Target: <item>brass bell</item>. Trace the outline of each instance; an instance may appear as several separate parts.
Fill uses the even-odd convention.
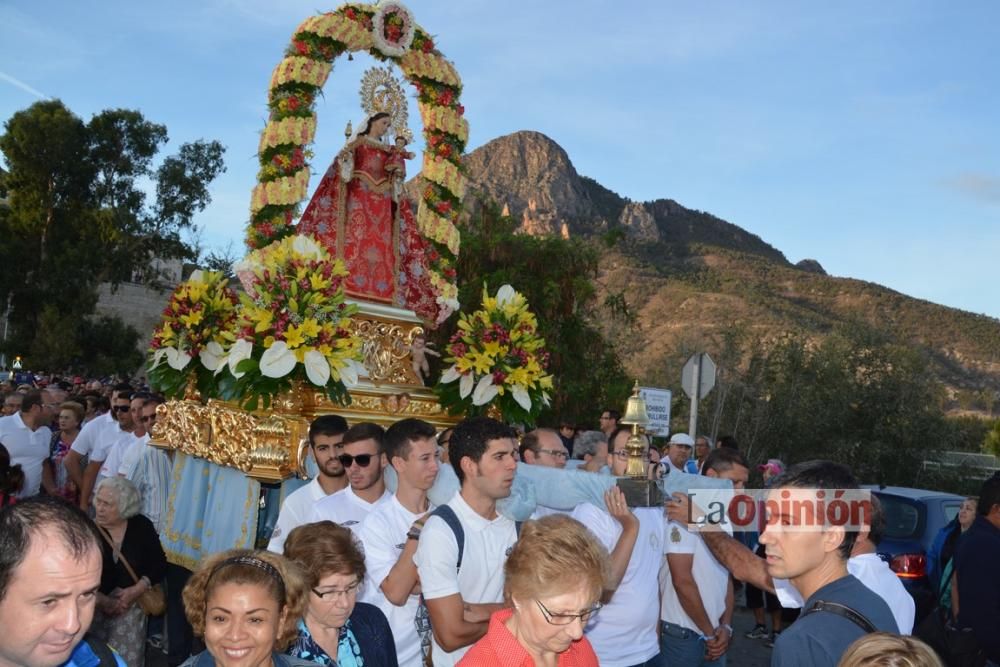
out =
[[[627,402],[625,415],[619,421],[620,424],[630,425],[647,426],[650,422],[648,415],[645,401],[641,394],[641,390],[637,379],[633,388],[633,392]]]

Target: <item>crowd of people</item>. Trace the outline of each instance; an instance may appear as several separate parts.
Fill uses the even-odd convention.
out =
[[[107,387],[13,388],[5,398],[0,429],[0,665],[143,665],[148,640],[165,647],[170,665],[337,666],[495,665],[724,666],[732,645],[736,582],[774,596],[757,604],[762,628],[765,610],[800,609],[799,617],[772,615],[772,665],[942,664],[914,634],[914,601],[875,551],[885,525],[877,500],[869,520],[857,530],[837,525],[795,531],[793,517],[770,516],[757,548],[700,518],[700,508],[685,494],[676,494],[662,507],[631,507],[610,478],[625,475],[631,434],[613,409],[602,412],[598,430],[539,428],[522,435],[490,417],[468,418],[443,432],[419,419],[402,419],[387,427],[326,414],[313,420],[307,436],[317,475],[285,498],[266,549],[237,549],[210,556],[193,573],[168,562],[160,542],[171,475],[170,456],[148,443],[161,398],[123,383]],[[1000,479],[999,475],[985,482],[977,506],[968,503],[932,551],[932,578],[939,583],[947,623],[973,640],[985,663],[1000,665]],[[644,457],[650,480],[680,473],[722,480],[738,491],[748,484],[753,470],[735,441],[676,433],[661,450],[647,442]],[[577,470],[567,479],[608,479],[603,499],[566,509],[539,505],[523,524],[497,508],[511,494],[520,465]],[[773,459],[760,467],[770,493],[800,494],[817,489],[859,489],[848,466],[821,460],[788,467]],[[447,502],[434,506],[430,491],[449,476],[458,488]],[[878,662],[888,655],[904,656],[909,662]]]

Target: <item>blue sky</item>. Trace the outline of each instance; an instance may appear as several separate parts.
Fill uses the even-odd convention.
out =
[[[855,2],[553,2],[409,0],[408,6],[464,77],[463,100],[472,129],[470,150],[496,137],[522,129],[543,131],[566,149],[578,170],[633,201],[669,197],[688,207],[708,211],[761,236],[791,259],[817,258],[830,274],[877,282],[910,295],[996,317],[1000,316],[997,271],[1000,241],[1000,3],[985,0],[951,3],[912,1]],[[197,218],[208,247],[240,246],[256,169],[255,146],[266,119],[266,86],[295,26],[311,14],[337,6],[290,0],[214,0],[135,3],[106,0],[94,3],[6,0],[0,4],[0,121],[44,96],[58,97],[84,119],[104,108],[131,107],[168,126],[172,147],[197,138],[220,139],[227,147],[228,172],[213,185],[213,205]],[[345,121],[359,118],[357,87],[362,70],[374,62],[365,56],[338,60],[319,106],[320,127],[315,148],[320,169],[342,144]]]

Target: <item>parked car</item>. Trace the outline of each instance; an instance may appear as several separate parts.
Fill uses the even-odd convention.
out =
[[[936,581],[933,586],[927,576],[927,560],[926,555],[939,531],[957,515],[965,497],[944,492],[902,487],[866,486],[880,501],[885,518],[886,525],[884,537],[877,547],[879,555],[889,564],[914,599],[916,607],[916,623],[920,621],[933,606],[936,593]]]

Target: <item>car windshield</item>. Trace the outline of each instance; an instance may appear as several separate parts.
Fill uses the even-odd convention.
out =
[[[883,511],[886,525],[885,530],[885,537],[889,538],[902,539],[914,538],[918,536],[918,529],[920,522],[920,511],[918,507],[902,499],[892,496],[879,494],[879,498]]]

